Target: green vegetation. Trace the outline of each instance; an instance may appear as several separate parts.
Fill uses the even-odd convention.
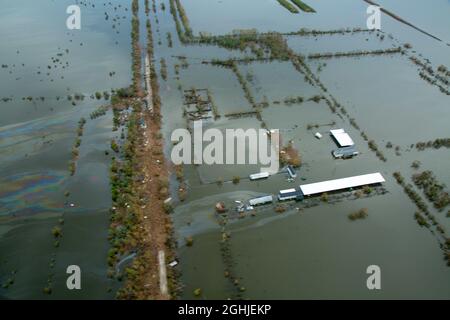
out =
[[[311,7],[302,1],[300,0],[291,0],[298,8],[305,12],[311,13],[315,13],[316,11]]]
[[[286,33],[286,35],[308,36],[314,36],[314,37],[322,35],[343,35],[347,33],[370,33],[375,32],[374,30],[358,28],[359,27],[351,29],[352,28],[344,28],[332,30],[311,30],[307,28],[301,28],[300,30],[292,32]]]
[[[134,92],[137,96],[141,96],[141,54],[139,42],[139,20],[138,16],[139,12],[139,0],[133,0],[132,5],[132,14],[133,12],[132,23],[131,35],[132,45],[132,62],[133,84],[133,88]]]
[[[187,37],[192,37],[193,34],[190,25],[187,15],[180,1],[181,0],[175,0],[177,5],[179,14],[182,22],[185,29],[185,32]]]
[[[300,104],[304,102],[304,98],[300,96],[296,97],[289,97],[285,99],[283,101],[285,105],[287,105]]]
[[[80,101],[84,100],[84,95],[79,93],[75,93],[73,97],[75,99],[73,100]],[[43,101],[46,99],[43,97],[41,97],[41,101]]]
[[[308,101],[312,101],[316,103],[318,103],[325,97],[318,95],[316,95],[308,99]]]
[[[43,288],[43,292],[44,294],[48,294],[48,295],[52,293],[52,290],[50,286],[45,287]]]
[[[56,238],[60,238],[62,235],[62,229],[58,226],[54,226],[56,227],[53,227],[52,231],[52,235]]]
[[[426,196],[430,202],[432,202],[437,209],[442,210],[447,207],[450,203],[450,198],[449,194],[445,190],[445,185],[438,182],[435,177],[431,171],[426,171],[413,175],[412,178],[413,182],[421,189],[423,190]]]
[[[111,143],[111,148],[114,152],[118,153],[119,151],[119,146],[114,138],[113,140],[112,138]]]
[[[240,83],[243,90],[246,98],[250,104],[251,106],[256,108],[256,105],[255,100],[251,92],[250,88],[247,83],[247,82],[244,77],[240,72],[235,62],[233,62],[231,68],[231,69],[235,74],[238,79],[239,83]]]
[[[372,189],[370,186],[364,186],[362,190],[363,190],[363,193],[367,195],[371,194],[373,190]]]
[[[201,288],[198,288],[193,291],[194,296],[198,297],[200,296],[202,292]]]
[[[307,125],[307,130],[312,130],[310,129],[316,128],[316,129],[323,126],[333,126],[337,123],[334,121],[331,122],[326,124],[320,124],[314,123],[316,124],[310,123]]]
[[[71,151],[72,157],[73,158],[69,161],[69,165],[68,169],[71,176],[75,175],[76,167],[76,162],[79,155],[79,148],[81,144],[82,140],[81,141],[81,136],[83,136],[83,131],[86,121],[84,118],[80,118],[78,122],[77,133],[77,137],[76,137]]]
[[[369,142],[368,140],[368,145],[371,150],[375,152],[378,158],[383,161],[386,162],[386,159],[383,153],[379,150],[377,145],[374,140],[370,140]]]
[[[191,247],[193,245],[194,241],[192,237],[193,236],[189,236],[185,238],[186,246]]]
[[[160,62],[161,66],[161,71],[160,69],[161,75],[161,76],[166,82],[167,78],[167,67],[166,62],[164,58],[161,58]]]
[[[14,278],[8,278],[2,285],[1,287],[4,289],[8,289],[11,285],[13,285],[15,281]]]
[[[170,11],[174,19],[176,28],[179,38],[182,43],[186,43],[193,37],[193,33],[186,13],[180,1],[181,0],[169,0],[170,7]],[[179,15],[181,22],[181,24],[178,18]]]
[[[261,60],[289,60],[289,49],[285,40],[281,34],[274,32],[272,32],[261,34],[254,30],[242,30],[232,34],[219,36],[209,36],[201,35],[193,41],[202,44],[214,44],[227,49],[244,51],[248,48],[251,50],[257,44],[262,53],[266,51],[270,52],[270,56],[268,59],[247,57],[239,61],[250,63],[249,62]],[[228,66],[233,61],[238,61],[237,59],[233,59],[221,62],[228,62]]]
[[[383,49],[385,50],[380,49],[369,51],[362,51],[364,50],[358,51],[343,52],[329,53],[316,53],[310,54],[308,55],[308,59],[326,59],[344,57],[366,56],[367,55],[375,55],[390,54],[401,53],[402,51],[401,47],[396,47],[398,48],[387,49]]]
[[[174,47],[173,46],[172,36],[170,32],[167,32],[166,38],[167,36],[168,47],[170,48]]]
[[[237,112],[225,114],[225,117],[230,118],[235,118],[250,117],[254,116],[258,117],[259,111],[250,111],[246,112]]]
[[[80,118],[79,122],[78,123],[77,134],[79,137],[83,135],[83,129],[86,122],[87,121],[83,118]]]
[[[157,74],[154,64],[152,63],[150,66],[150,83],[152,90],[152,102],[154,111],[153,115],[153,119],[159,122],[160,120],[160,113],[161,101],[159,93],[159,86]],[[147,50],[150,60],[154,58],[153,45],[153,37],[151,23],[148,19],[146,24],[147,30],[147,35],[148,43]]]
[[[416,205],[419,209],[427,215],[429,215],[429,210],[427,206],[419,194],[414,190],[413,186],[409,184],[407,186],[405,183],[404,177],[399,173],[401,172],[394,172],[393,176],[396,180],[403,188],[405,192],[408,196]]]
[[[450,74],[447,70],[445,66],[439,66],[436,73],[434,70],[429,61],[424,61],[417,57],[412,56],[408,58],[416,65],[420,67],[421,71],[419,72],[419,76],[424,80],[430,84],[438,87],[441,92],[447,95],[450,95],[450,90],[447,88],[450,83],[450,80],[447,78]]]
[[[166,214],[169,214],[173,212],[173,206],[169,203],[164,203],[163,205],[163,209]]]
[[[424,142],[420,142],[416,143],[415,147],[420,151],[422,151],[428,148],[440,149],[441,147],[450,148],[450,138],[443,138],[441,139],[437,139],[433,141]]]
[[[364,219],[367,218],[368,214],[368,210],[367,208],[363,208],[359,210],[348,215],[348,218],[353,221],[356,220],[360,219]]]
[[[113,157],[110,169],[110,179],[112,199],[114,207],[111,211],[111,226],[109,232],[109,239],[112,247],[108,255],[108,263],[111,268],[117,262],[120,255],[131,249],[138,236],[137,217],[134,210],[128,210],[127,206],[133,202],[133,180],[136,165],[134,157],[135,148],[138,136],[137,114],[140,110],[138,104],[134,104],[134,108],[127,126],[128,130],[127,139],[125,143],[122,161]]]
[[[145,12],[147,16],[149,15],[150,11],[150,7],[149,0],[145,0]]]
[[[411,165],[411,167],[415,169],[419,169],[421,164],[421,162],[417,160],[415,160]]]
[[[94,111],[90,114],[90,119],[93,120],[104,115],[105,115],[109,108],[109,106],[100,106]]]
[[[219,119],[222,116],[220,116],[218,108],[212,95],[209,89],[207,91],[208,100],[210,101],[211,105],[211,107],[214,117],[215,120]]]
[[[291,3],[287,0],[278,0],[279,3],[289,11],[294,14],[299,13],[299,10]]]
[[[416,212],[414,216],[415,219],[420,226],[430,227],[429,223],[426,221],[425,217],[422,216],[420,212]]]
[[[437,70],[439,72],[448,77],[450,77],[450,70],[448,70],[446,66],[442,65],[440,65]]]
[[[186,43],[188,40],[184,32],[180,22],[179,23],[178,15],[175,3],[175,0],[170,0],[169,5],[170,3],[170,11],[174,19],[177,32],[179,39],[182,43]]]
[[[233,184],[239,184],[240,180],[240,177],[238,176],[234,176],[232,180]]]

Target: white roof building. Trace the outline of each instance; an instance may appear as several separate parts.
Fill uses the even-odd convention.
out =
[[[320,182],[303,185],[300,186],[301,191],[305,196],[340,190],[369,185],[381,183],[386,181],[380,173],[373,173],[371,174],[362,175],[339,179],[331,180]]]
[[[270,196],[264,196],[256,198],[251,199],[250,198],[249,203],[251,206],[262,205],[267,203],[271,203],[273,200],[272,196],[268,195]]]
[[[261,173],[252,174],[249,176],[250,180],[257,180],[261,179],[268,178],[270,174],[267,172],[259,172]]]
[[[280,190],[279,193],[282,194],[287,194],[292,193],[298,191],[294,188],[290,188],[292,189]]]
[[[353,146],[354,144],[353,140],[351,138],[344,130],[345,129],[337,129],[333,130],[330,130],[330,133],[334,138],[337,142],[340,147]]]
[[[281,190],[279,191],[278,198],[279,201],[291,200],[295,199],[299,199],[299,198],[303,199],[303,194],[302,196],[301,191],[294,188],[290,189],[284,190]]]

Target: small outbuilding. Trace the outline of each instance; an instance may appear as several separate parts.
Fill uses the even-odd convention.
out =
[[[333,156],[337,159],[341,159],[339,158],[346,159],[351,158],[359,154],[359,153],[360,152],[356,151],[355,146],[349,146],[347,147],[338,148],[332,152]]]
[[[301,190],[293,188],[292,189],[280,190],[278,196],[278,200],[280,201],[284,201],[293,200],[300,201],[304,198],[302,193]]]
[[[267,172],[259,172],[261,173],[251,174],[249,177],[251,181],[257,180],[264,179],[268,178],[270,174]]]
[[[290,178],[294,179],[298,176],[297,175],[295,168],[291,165],[288,165],[287,167],[287,171],[290,177]]]
[[[252,206],[262,205],[270,203],[274,202],[273,201],[273,197],[270,195],[266,196],[255,198],[249,200],[249,205]]]
[[[346,133],[344,129],[333,129],[335,130],[330,130],[330,133],[332,137],[333,137],[337,144],[340,148],[345,147],[353,146],[355,144],[354,143],[350,136]]]

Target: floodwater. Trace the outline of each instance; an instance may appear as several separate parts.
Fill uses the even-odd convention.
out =
[[[0,61],[8,67],[0,69],[0,96],[12,99],[0,102],[0,281],[2,285],[12,278],[14,284],[0,290],[0,296],[9,299],[25,298],[40,299],[99,299],[112,298],[117,284],[108,279],[106,259],[109,248],[107,237],[111,199],[109,188],[109,167],[112,156],[104,154],[109,148],[111,138],[118,134],[112,131],[112,114],[108,112],[105,116],[90,121],[90,113],[108,101],[89,98],[92,94],[126,86],[130,83],[130,15],[127,1],[113,1],[105,6],[101,4],[82,6],[82,30],[70,32],[66,27],[66,9],[72,1],[9,1],[3,1],[0,16]],[[68,166],[80,117],[86,118],[75,176],[70,176]],[[69,265],[79,265],[82,275],[82,290],[69,291],[66,287],[66,270]],[[55,247],[51,228],[60,225],[63,233],[59,247]],[[86,96],[74,105],[66,97],[77,93]],[[51,287],[51,295],[43,294],[44,287]],[[111,17],[105,21],[105,11]],[[31,101],[22,97],[33,97]]]
[[[261,128],[264,121],[267,128],[280,129],[283,143],[290,141],[301,154],[303,164],[295,181],[289,181],[283,172],[266,180],[250,182],[247,175],[259,172],[259,165],[185,165],[184,177],[188,190],[186,201],[177,203],[172,217],[179,246],[178,255],[184,288],[182,298],[194,298],[193,290],[202,288],[201,299],[252,298],[270,299],[353,298],[373,299],[428,298],[450,299],[450,271],[435,235],[414,220],[415,206],[391,176],[398,170],[409,181],[415,170],[409,166],[415,160],[421,160],[421,170],[432,170],[441,182],[450,186],[447,149],[418,151],[409,146],[417,142],[449,137],[450,99],[434,86],[421,79],[416,66],[403,54],[306,60],[310,69],[359,126],[359,130],[349,123],[348,118],[332,112],[324,101],[305,101],[310,97],[324,94],[321,89],[308,83],[289,61],[255,62],[237,66],[246,80],[257,103],[268,100],[268,106],[261,109],[261,117],[227,118],[225,114],[253,111],[238,80],[231,70],[203,64],[203,60],[248,56],[250,52],[230,51],[212,46],[182,45],[178,39],[168,0],[163,0],[165,11],[158,4],[156,16],[151,13],[157,71],[162,57],[167,61],[168,80],[160,80],[166,156],[171,150],[170,134],[175,129],[189,126],[183,112],[183,90],[208,88],[222,118],[207,124],[211,128]],[[129,1],[112,1],[112,5],[100,3],[82,8],[86,20],[81,31],[66,31],[64,13],[69,1],[43,1],[38,5],[31,1],[6,1],[0,15],[0,39],[9,39],[0,49],[1,64],[8,64],[8,68],[0,70],[0,97],[11,97],[12,101],[0,102],[0,279],[2,284],[13,276],[15,282],[8,288],[0,288],[0,296],[7,298],[113,298],[119,283],[111,282],[106,275],[108,212],[110,201],[108,171],[111,156],[105,155],[110,139],[118,134],[111,131],[111,113],[91,121],[88,114],[107,101],[89,99],[90,94],[130,84],[130,22]],[[194,33],[224,34],[239,29],[288,32],[306,28],[324,30],[366,27],[366,4],[363,0],[327,1],[307,1],[318,13],[292,15],[274,0],[182,1]],[[409,43],[413,46],[408,54],[429,58],[435,70],[440,63],[450,67],[450,47],[383,15],[382,22],[383,40],[375,32],[313,36],[287,36],[288,45],[299,54],[385,49]],[[223,200],[232,213],[236,202],[309,183],[380,171],[384,175],[386,193],[358,199],[351,195],[325,203],[312,199],[301,203],[289,203],[285,212],[276,214],[273,205],[260,207],[240,218],[231,218],[224,226],[214,211],[215,204]],[[448,39],[450,2],[438,0],[422,16],[421,1],[385,2],[388,9],[442,39]],[[327,134],[329,129],[342,127],[351,135],[360,154],[351,160],[334,160],[330,152],[336,147]],[[71,178],[67,168],[79,118],[87,118],[76,174]],[[84,273],[83,290],[74,293],[65,289],[66,266],[78,264]],[[382,289],[371,291],[366,286],[368,265],[380,265]],[[380,161],[361,135],[361,130],[376,142],[388,161]],[[51,231],[61,217],[65,220],[60,246],[56,249]],[[428,205],[449,238],[450,224],[445,211],[439,212]],[[362,208],[368,208],[368,218],[351,222],[346,215]],[[73,106],[65,96],[81,92],[87,96]],[[304,103],[285,105],[283,99],[302,96]],[[183,64],[177,56],[184,56],[189,64],[175,72],[175,64]],[[42,293],[50,277],[53,291],[50,296]],[[29,96],[45,96],[45,100],[21,100]],[[185,237],[193,236],[193,247],[185,246]],[[122,17],[113,29],[111,20],[116,14]],[[61,63],[54,69],[51,57],[60,57]],[[173,46],[168,46],[167,33],[171,33]],[[237,185],[230,181],[236,176],[242,178]],[[324,136],[320,141],[313,136],[320,131]],[[105,21],[105,10],[111,17]],[[386,148],[389,141],[395,148]],[[307,125],[319,125],[311,130]]]
[[[441,182],[449,184],[448,151],[444,149],[419,152],[409,146],[414,143],[449,136],[449,97],[420,78],[417,69],[404,54],[309,60],[308,65],[329,91],[345,108],[361,129],[354,128],[347,119],[332,113],[324,101],[287,105],[282,102],[285,98],[302,96],[306,99],[322,93],[320,88],[310,85],[290,62],[256,62],[238,65],[241,74],[246,77],[256,102],[269,101],[269,107],[261,109],[262,119],[217,120],[208,126],[217,128],[258,127],[262,121],[270,128],[280,129],[283,141],[291,141],[300,152],[303,163],[295,182],[288,182],[285,174],[274,175],[267,180],[252,182],[247,179],[248,174],[257,172],[259,168],[235,166],[230,173],[230,166],[185,166],[185,179],[188,186],[188,198],[176,207],[173,218],[178,238],[182,280],[185,287],[183,298],[194,298],[193,291],[201,287],[203,299],[248,298],[276,299],[331,298],[397,299],[402,298],[450,298],[450,274],[435,236],[429,230],[420,227],[414,219],[415,206],[391,176],[398,169],[408,180],[415,171],[410,166],[414,160],[421,160],[423,170],[433,170]],[[367,4],[362,1],[342,1],[337,5],[328,1],[310,3],[318,13],[291,15],[275,1],[207,1],[182,1],[195,34],[202,32],[217,34],[229,33],[237,29],[289,32],[305,28],[324,30],[359,27],[365,28]],[[283,214],[275,213],[273,206],[262,207],[240,219],[231,219],[224,227],[214,212],[214,204],[222,200],[233,212],[236,201],[245,201],[258,195],[277,194],[278,190],[295,187],[302,184],[378,171],[384,175],[387,193],[363,199],[344,199],[338,202],[306,208],[304,203],[291,203]],[[166,132],[180,125],[186,126],[186,119],[175,116],[182,101],[182,93],[174,88],[181,84],[183,88],[207,88],[212,92],[221,114],[229,110],[245,112],[252,106],[242,104],[242,90],[236,78],[230,85],[230,70],[199,64],[201,59],[223,58],[223,53],[213,47],[183,46],[174,43],[173,48],[159,48],[163,56],[184,55],[191,65],[178,76],[172,72],[162,87]],[[314,36],[287,36],[288,45],[299,54],[388,49],[409,43],[413,46],[412,53],[430,59],[434,68],[441,64],[450,65],[448,47],[413,30],[388,17],[382,16],[383,35],[369,32]],[[345,129],[354,140],[360,154],[352,160],[334,160],[330,153],[335,147],[326,132],[333,127]],[[366,268],[374,263],[382,269],[382,290],[368,291]],[[360,131],[364,132],[377,143],[387,158],[387,162],[381,162],[368,147]],[[173,24],[164,22],[168,14],[160,11],[158,15],[162,34],[175,32]],[[369,215],[366,220],[351,222],[346,215],[366,207]],[[436,212],[435,217],[444,228],[450,227],[446,212]],[[393,12],[414,23],[415,16],[399,7]],[[231,181],[221,184],[210,182],[241,175],[241,182],[235,186]],[[450,13],[449,3],[439,2],[433,10]],[[186,247],[184,238],[193,236],[193,247]],[[419,25],[431,33],[439,31],[427,25]],[[321,132],[325,138],[316,140],[314,132]],[[229,233],[229,239],[223,244],[223,232]],[[308,130],[308,124],[319,125],[317,129]],[[436,28],[445,23],[443,18],[436,22]],[[236,57],[237,51],[230,51],[228,57]],[[385,148],[389,141],[395,148]]]

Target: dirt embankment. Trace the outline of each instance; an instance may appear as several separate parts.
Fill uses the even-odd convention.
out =
[[[127,277],[123,286],[118,295],[118,299],[136,299],[140,300],[153,299],[163,300],[175,298],[178,292],[177,281],[178,277],[174,268],[168,268],[166,273],[160,271],[160,262],[157,257],[165,256],[162,270],[166,270],[165,264],[175,259],[174,243],[172,236],[172,225],[170,217],[171,205],[164,202],[169,196],[169,183],[170,167],[164,156],[163,150],[164,142],[161,132],[161,105],[157,75],[153,62],[153,43],[150,19],[147,19],[147,54],[144,74],[146,86],[146,93],[141,86],[142,77],[140,56],[139,39],[139,6],[137,0],[133,0],[133,30],[132,34],[133,52],[133,85],[134,93],[137,103],[133,108],[133,115],[127,127],[133,129],[137,136],[132,145],[133,180],[132,187],[132,199],[125,208],[125,212],[132,212],[136,218],[133,222],[132,228],[134,232],[132,238],[132,245],[137,253],[130,267],[126,268]],[[145,4],[148,12],[149,4],[147,0]]]

